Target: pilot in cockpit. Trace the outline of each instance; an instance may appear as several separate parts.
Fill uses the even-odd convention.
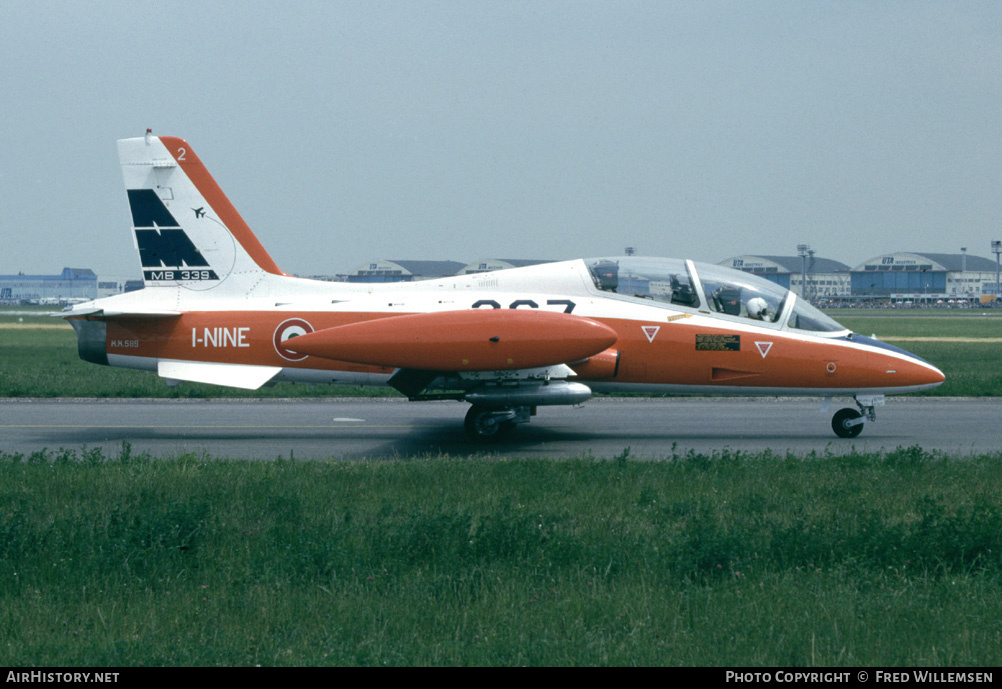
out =
[[[746,304],[747,313],[750,318],[763,321],[767,319],[768,313],[768,305],[765,299],[761,297],[752,297]]]

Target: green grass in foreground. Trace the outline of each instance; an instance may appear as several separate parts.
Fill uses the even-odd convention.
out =
[[[995,666],[1002,660],[1002,455],[954,459],[909,448],[890,453],[827,457],[724,454],[675,456],[664,462],[630,462],[626,451],[613,461],[502,461],[488,457],[357,463],[215,461],[189,455],[166,461],[132,456],[127,445],[116,459],[88,450],[0,456],[0,665],[516,665],[840,665]]]

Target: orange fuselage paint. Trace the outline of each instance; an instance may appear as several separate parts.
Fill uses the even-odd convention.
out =
[[[696,325],[688,321],[677,321],[662,325],[653,339],[648,337],[641,322],[615,319],[602,319],[619,333],[617,347],[621,353],[619,372],[616,380],[625,383],[658,383],[705,386],[709,385],[776,388],[885,388],[924,385],[941,380],[941,374],[934,374],[919,362],[902,358],[880,349],[849,346],[844,341],[804,337],[781,331],[752,332]]]
[[[602,336],[590,341],[591,353],[574,355],[563,342],[555,347],[567,364],[594,355],[595,363],[590,374],[586,364],[576,365],[585,380],[612,379],[618,382],[704,386],[738,386],[751,388],[826,389],[894,388],[939,383],[943,377],[917,361],[872,347],[853,346],[842,340],[803,337],[782,331],[755,332],[693,324],[687,319],[671,322],[576,317],[611,333],[609,344],[599,346]],[[384,347],[398,354],[408,349],[407,335],[398,328],[402,318],[417,315],[429,325],[441,314],[391,314],[376,312],[338,312],[217,311],[184,313],[176,318],[107,319],[107,354],[178,360],[244,364],[330,371],[392,373],[398,366],[376,353],[367,361],[382,361],[382,365],[354,363],[315,356],[296,357],[277,339],[281,326],[291,320],[306,322],[312,333],[364,322],[363,333],[383,332],[383,342],[370,343],[373,351]],[[435,334],[444,353],[428,364],[443,363],[441,370],[464,370],[460,360],[475,345],[489,354],[495,332],[487,328],[471,336],[467,332],[451,345],[441,328]],[[531,327],[524,321],[520,353],[547,349],[539,342],[546,335],[540,319]],[[598,362],[613,341],[619,362]],[[519,368],[541,364],[527,359],[510,365]],[[556,355],[550,350],[542,360],[547,361]],[[460,363],[446,364],[458,358]]]

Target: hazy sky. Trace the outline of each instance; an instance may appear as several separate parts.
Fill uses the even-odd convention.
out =
[[[997,2],[533,2],[69,2],[2,0],[0,12],[0,273],[56,273],[64,266],[89,267],[104,275],[139,275],[114,140],[153,132],[186,138],[283,270],[297,274],[343,273],[370,259],[568,258],[620,253],[632,245],[641,253],[715,261],[745,253],[793,255],[797,243],[810,243],[818,254],[854,265],[880,253],[902,250],[958,253],[961,246],[990,258],[989,242],[1002,236],[1002,8]]]

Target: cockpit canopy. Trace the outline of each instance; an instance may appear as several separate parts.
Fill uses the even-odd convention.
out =
[[[662,304],[706,311],[730,317],[749,319],[774,327],[783,327],[814,332],[845,332],[845,328],[785,288],[758,276],[720,266],[677,259],[638,257],[618,257],[585,260],[598,290],[628,297],[651,300]]]

